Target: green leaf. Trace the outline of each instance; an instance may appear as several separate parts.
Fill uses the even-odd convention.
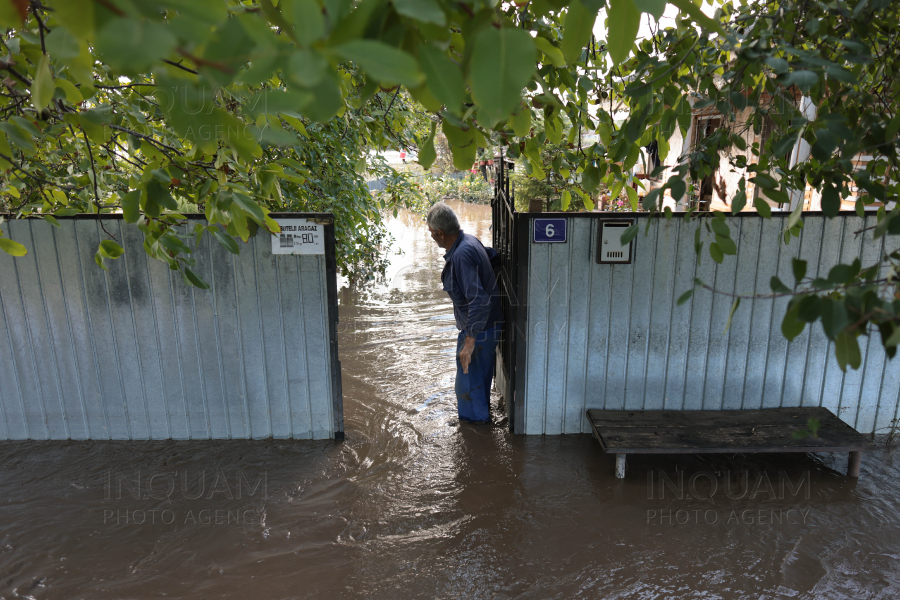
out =
[[[124,249],[119,244],[112,240],[105,240],[99,243],[99,250],[103,257],[113,259],[117,259],[124,253]]]
[[[634,3],[638,9],[653,16],[657,21],[661,17],[665,10],[667,0],[634,0]]]
[[[800,220],[802,216],[803,204],[802,198],[801,200],[797,202],[797,205],[791,213],[789,217],[788,222],[786,228],[791,229],[797,225],[801,222]]]
[[[472,142],[465,146],[451,145],[451,151],[454,166],[459,170],[467,170],[471,168],[476,156],[476,145]]]
[[[695,290],[691,289],[681,294],[677,300],[677,305],[680,306],[687,302],[692,296]]]
[[[778,186],[778,181],[772,177],[767,174],[763,173],[757,173],[754,177],[750,179],[751,182],[756,184],[759,187],[766,190],[775,190]]]
[[[724,217],[724,213],[718,213],[715,218],[712,219],[711,224],[712,229],[716,234],[726,238],[730,238],[730,229],[725,221]]]
[[[321,7],[316,0],[293,0],[293,15],[294,33],[298,42],[304,45],[309,45],[321,39],[325,36],[325,23]]]
[[[109,20],[97,33],[96,47],[103,60],[117,71],[127,74],[133,74],[147,69],[157,61],[163,58],[175,47],[177,40],[167,27],[161,23],[133,18],[117,17]]]
[[[791,293],[791,289],[786,286],[777,276],[773,276],[770,280],[770,287],[774,293],[779,294],[786,294]]]
[[[228,85],[251,56],[257,43],[250,34],[252,31],[255,37],[270,36],[265,27],[261,33],[253,27],[254,20],[250,15],[232,17],[221,22],[212,32],[204,45],[202,57],[210,63],[199,65],[204,77],[212,80],[219,85]]]
[[[27,249],[20,243],[5,237],[0,237],[0,249],[10,255],[17,257],[25,256],[27,253]]]
[[[709,249],[710,255],[715,262],[721,264],[724,258],[724,253],[716,243],[711,243]]]
[[[805,276],[807,271],[807,261],[796,258],[792,258],[792,269],[796,284],[799,285],[801,281]]]
[[[108,271],[108,269],[105,265],[103,256],[100,250],[98,249],[94,256],[95,263],[101,268],[106,271]]]
[[[639,225],[635,223],[626,228],[621,236],[620,241],[621,245],[625,245],[630,243],[638,235],[639,231]]]
[[[56,27],[46,36],[45,43],[47,51],[54,60],[66,61],[78,57],[81,53],[81,46],[78,40],[64,27]]]
[[[742,211],[746,205],[747,199],[746,192],[742,190],[735,195],[732,204],[732,214],[735,215]]]
[[[16,5],[10,0],[3,0],[0,4],[0,26],[4,29],[17,29],[23,25],[23,15],[17,9]]]
[[[153,179],[146,184],[146,191],[148,203],[147,211],[151,210],[148,205],[152,204],[172,211],[177,210],[178,206],[176,201],[172,197],[166,188],[163,187],[157,180]]]
[[[49,57],[46,55],[42,55],[39,61],[34,79],[31,88],[31,101],[37,111],[40,112],[46,108],[52,98],[55,88],[49,65]]]
[[[607,48],[614,65],[620,64],[627,59],[638,32],[640,23],[641,11],[637,9],[633,0],[610,0],[610,5],[608,9],[608,19],[609,25],[607,38]]]
[[[431,45],[424,45],[419,47],[419,60],[422,70],[425,75],[428,88],[436,98],[454,112],[459,111],[465,98],[465,84],[459,67],[445,54]]]
[[[643,199],[641,203],[644,210],[650,211],[657,208],[657,201],[659,197],[662,192],[662,188],[656,188],[647,193]]]
[[[318,51],[307,49],[301,49],[291,54],[288,59],[286,73],[290,81],[305,88],[312,88],[323,81],[329,68],[328,64]],[[271,100],[277,104],[281,94],[290,95],[284,92],[271,92],[272,96]],[[303,101],[296,101],[292,107],[294,111],[307,103]],[[295,91],[292,96],[298,96]]]
[[[561,199],[561,207],[562,211],[567,211],[570,205],[571,201],[571,194],[568,190],[564,190],[562,194]]]
[[[666,185],[668,186],[671,191],[671,197],[676,200],[682,198],[686,192],[687,188],[685,181],[677,176],[671,176]]]
[[[232,254],[238,255],[240,251],[238,244],[233,237],[222,232],[217,229],[213,232],[213,237]]]
[[[841,209],[841,194],[836,187],[828,183],[827,182],[822,190],[822,212],[824,212],[826,217],[836,217]]]
[[[582,193],[579,189],[578,192],[582,197],[582,200],[587,211],[593,211],[595,207],[594,203],[590,195]]]
[[[826,336],[833,341],[844,329],[849,323],[849,318],[845,307],[843,303],[829,298],[823,298],[820,307],[821,319]]]
[[[813,437],[817,437],[817,431],[821,428],[821,423],[816,417],[811,417],[807,423],[807,428],[810,432]]]
[[[896,327],[890,337],[883,341],[883,345],[887,348],[888,347],[895,347],[900,345],[900,327]]]
[[[343,44],[334,49],[335,53],[343,58],[356,62],[362,70],[382,84],[389,85],[398,84],[410,87],[416,87],[422,82],[423,77],[414,58],[406,52],[379,41],[368,39],[358,39]]]
[[[429,170],[436,159],[436,150],[434,144],[434,140],[436,133],[436,122],[432,122],[430,133],[423,146],[419,150],[418,157],[418,161],[425,170]]]
[[[37,148],[32,140],[32,136],[24,132],[12,122],[0,122],[0,131],[5,132],[8,141],[18,148],[22,150],[29,156],[35,153]]]
[[[523,106],[518,114],[512,117],[511,122],[513,130],[516,136],[524,138],[528,135],[531,129],[532,121],[532,117],[530,108],[526,106]]]
[[[782,333],[789,341],[793,341],[798,336],[802,333],[806,325],[804,321],[798,319],[797,309],[796,305],[785,313],[782,323]]]
[[[580,0],[573,0],[569,6],[563,22],[563,37],[561,41],[561,51],[567,63],[571,64],[579,60],[585,47],[590,41],[593,28],[597,16],[598,8],[589,8]]]
[[[788,86],[795,85],[803,91],[807,91],[812,87],[818,83],[819,77],[814,71],[804,70],[797,70],[787,74],[783,81],[784,86]]]
[[[441,7],[435,0],[392,0],[396,11],[401,15],[423,23],[428,23],[443,27],[446,25],[446,16]]]
[[[890,122],[885,129],[885,140],[888,144],[892,144],[896,141],[894,139],[900,130],[900,113],[898,113]]]
[[[582,174],[582,185],[589,194],[593,192],[599,187],[600,179],[599,169],[594,164],[589,164]]]
[[[561,50],[555,46],[547,39],[540,36],[534,38],[535,45],[543,53],[554,67],[561,68],[566,66],[566,60]]]
[[[726,33],[721,23],[705,15],[697,4],[694,4],[692,0],[667,0],[679,9],[682,13],[686,13],[699,25],[704,29],[708,31],[712,31],[724,36]]]
[[[531,36],[524,30],[508,28],[496,29],[490,26],[476,37],[472,54],[470,70],[471,86],[473,97],[480,107],[479,120],[490,126],[507,118],[521,103],[521,92],[531,79],[535,66],[535,47]]]
[[[188,15],[197,20],[213,25],[217,24],[226,18],[228,15],[227,5],[217,0],[161,0],[166,6],[177,11],[181,14]]]
[[[264,224],[265,220],[265,215],[258,203],[254,202],[250,197],[238,192],[233,192],[233,198],[236,203],[260,225]]]
[[[559,119],[554,115],[545,119],[545,133],[549,141],[553,144],[559,144],[562,138],[562,133],[563,125]]]
[[[723,334],[727,333],[730,328],[734,315],[740,304],[741,300],[740,298],[736,298],[733,302],[726,324],[724,329]]]
[[[637,193],[631,186],[626,186],[625,189],[631,206],[633,211],[638,211],[638,198]]]
[[[54,80],[54,84],[57,89],[61,89],[65,95],[67,101],[73,105],[78,105],[85,99],[73,83],[65,79],[59,78]],[[58,31],[64,31],[61,27]]]
[[[716,237],[716,244],[721,251],[726,255],[736,255],[737,251],[737,247],[735,242],[731,238],[727,238],[717,234]]]
[[[89,39],[93,37],[95,24],[95,0],[65,0],[52,3],[56,18],[75,36],[81,39]]]
[[[344,105],[344,100],[338,83],[333,73],[329,73],[315,86],[308,89],[313,95],[313,99],[308,105],[303,108],[303,113],[311,119],[322,123],[326,122],[336,115]]]
[[[837,337],[835,341],[835,353],[839,366],[845,373],[848,365],[854,370],[859,368],[861,363],[861,356],[856,336],[843,330]]]
[[[851,265],[841,264],[836,265],[829,270],[828,281],[834,285],[845,285],[849,283],[858,276],[861,268],[861,263],[859,259],[856,259]]]
[[[473,128],[468,126],[464,129],[456,126],[448,119],[444,119],[441,124],[443,132],[451,145],[462,146],[474,145],[474,137]]]
[[[207,283],[200,277],[189,268],[190,267],[185,266],[183,272],[185,282],[189,284],[198,288],[206,290],[210,289],[209,283]]]
[[[170,231],[159,238],[159,243],[174,253],[191,253],[190,248],[176,235]]]
[[[52,215],[47,213],[43,213],[42,216],[43,219],[48,222],[55,227],[60,228],[61,226],[57,219]]]
[[[807,323],[812,323],[819,319],[821,315],[821,299],[816,295],[808,295],[801,298],[797,305],[797,318]]]
[[[121,201],[123,212],[123,218],[128,223],[136,223],[140,216],[140,204],[141,190],[134,190],[123,195]]]
[[[756,198],[753,202],[754,206],[759,214],[765,218],[771,218],[771,207],[766,201],[761,198]]]

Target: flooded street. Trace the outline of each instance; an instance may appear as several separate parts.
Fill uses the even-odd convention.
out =
[[[456,329],[449,300],[439,284],[443,252],[432,241],[421,217],[403,213],[388,225],[395,239],[387,281],[360,289],[340,288],[340,340],[346,437],[344,443],[275,440],[199,442],[0,442],[0,598],[120,599],[133,598],[725,598],[900,598],[900,460],[892,449],[864,454],[860,480],[845,477],[846,455],[717,455],[669,457],[629,457],[626,479],[616,480],[612,460],[590,436],[526,437],[510,435],[502,407],[493,406],[495,426],[457,425],[454,391]],[[491,244],[489,206],[456,205],[464,230]]]

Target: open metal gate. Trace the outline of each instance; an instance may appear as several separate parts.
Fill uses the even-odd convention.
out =
[[[524,296],[521,292],[520,284],[525,282],[527,275],[527,246],[523,247],[519,231],[521,218],[516,211],[509,175],[514,163],[507,158],[500,158],[496,173],[494,194],[492,202],[492,215],[493,247],[501,256],[501,270],[499,281],[504,329],[499,345],[497,372],[497,383],[507,407],[510,431],[515,432],[517,428],[516,399],[516,371],[517,361],[524,357],[524,343],[525,329],[522,325],[525,317]]]

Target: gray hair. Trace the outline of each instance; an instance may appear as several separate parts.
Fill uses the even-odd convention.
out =
[[[428,226],[435,230],[440,230],[449,235],[452,235],[460,231],[460,227],[458,219],[452,208],[443,202],[438,202],[431,207],[428,213],[426,220]]]

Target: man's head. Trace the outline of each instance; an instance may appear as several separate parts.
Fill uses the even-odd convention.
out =
[[[458,236],[460,229],[459,221],[453,210],[446,204],[442,202],[438,202],[431,207],[426,218],[426,222],[433,240],[442,248],[449,250],[452,246]]]

